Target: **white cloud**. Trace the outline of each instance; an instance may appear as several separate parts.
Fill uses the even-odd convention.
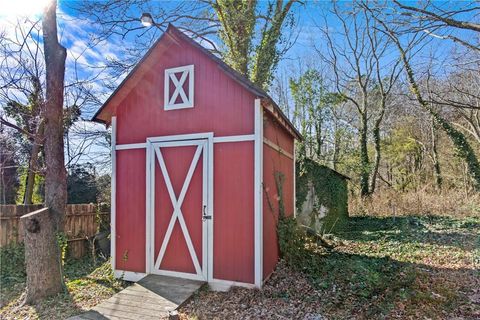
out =
[[[43,11],[49,0],[0,0],[0,7],[1,9],[0,14],[0,18],[9,20],[13,18],[24,17],[34,18],[39,16]]]

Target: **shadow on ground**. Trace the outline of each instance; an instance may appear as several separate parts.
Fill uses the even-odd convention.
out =
[[[255,292],[244,289],[238,289],[225,293],[202,291],[182,311],[191,318],[206,319],[225,316],[232,320],[256,317],[272,319],[320,319],[324,317],[331,319],[480,319],[480,306],[474,298],[480,294],[480,280],[478,266],[473,259],[480,229],[480,218],[456,218],[431,216],[385,217],[365,216],[350,218],[345,230],[326,240],[333,244],[333,249],[327,249],[317,245],[308,245],[308,257],[301,256],[305,263],[299,265],[298,261],[282,262],[261,291]]]
[[[21,270],[16,272],[14,277],[9,277],[5,274],[2,274],[1,291],[2,295],[1,299],[3,307],[0,310],[0,318],[21,318],[60,319],[64,319],[68,317],[85,311],[85,308],[91,307],[106,297],[108,297],[121,288],[113,278],[109,267],[109,263],[99,259],[95,261],[90,257],[86,257],[76,260],[72,259],[66,260],[64,269],[67,289],[65,292],[44,300],[40,303],[31,306],[27,305],[22,306],[23,296],[25,289],[25,275],[22,262],[17,268]],[[12,268],[15,266],[11,266],[7,268]]]
[[[442,246],[452,246],[463,248],[467,245],[477,243],[480,233],[480,218],[473,217],[462,219],[456,219],[448,217],[436,216],[415,216],[390,217],[358,216],[350,217],[348,223],[343,232],[338,233],[338,237],[349,240],[366,242],[371,241],[380,241],[378,240],[406,243],[421,243]]]

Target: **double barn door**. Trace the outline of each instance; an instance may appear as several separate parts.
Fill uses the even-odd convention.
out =
[[[211,166],[212,168],[211,156],[212,138],[184,139],[181,136],[175,140],[171,137],[151,139],[147,140],[147,229],[147,264],[150,273],[206,281],[210,278],[211,270],[210,256],[212,224]]]

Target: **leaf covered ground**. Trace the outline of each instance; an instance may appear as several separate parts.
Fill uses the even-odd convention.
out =
[[[262,291],[235,288],[226,293],[211,292],[206,288],[195,295],[180,311],[183,319],[359,319],[480,319],[480,217],[457,218],[436,216],[410,216],[396,217],[352,216],[345,231],[327,239],[333,245],[333,249],[326,249],[310,242],[307,250],[311,253],[311,263],[316,264],[302,270],[295,269],[283,260]]]
[[[93,261],[90,256],[79,260],[67,260],[65,264],[66,292],[45,300],[36,305],[22,305],[25,288],[25,276],[22,259],[18,257],[22,251],[22,247],[16,247],[2,252],[0,287],[0,319],[64,319],[83,312],[100,303],[125,287],[125,282],[114,279],[109,262],[102,260]]]
[[[349,219],[349,224],[344,232],[326,238],[333,248],[327,249],[312,242],[307,243],[307,266],[303,269],[288,261],[282,260],[261,291],[235,288],[227,292],[212,292],[206,286],[192,297],[180,310],[180,318],[185,319],[306,319],[310,320],[339,319],[480,319],[480,217],[403,216],[399,217],[354,216]],[[0,319],[64,319],[88,309],[122,289],[127,284],[114,279],[108,262],[93,262],[91,258],[67,261],[65,266],[68,293],[61,294],[34,306],[21,306],[22,296],[25,288],[22,261],[22,251],[2,251],[0,281]]]

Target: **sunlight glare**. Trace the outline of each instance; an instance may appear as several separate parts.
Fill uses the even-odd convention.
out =
[[[46,6],[50,0],[0,0],[0,17],[26,17],[37,16],[41,14]]]

